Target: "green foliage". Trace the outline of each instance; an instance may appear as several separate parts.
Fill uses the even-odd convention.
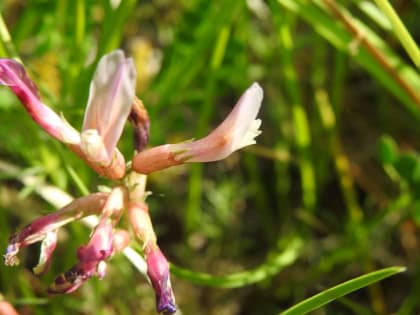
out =
[[[392,9],[387,1],[342,0],[196,1],[122,1],[116,9],[109,0],[15,1],[0,1],[0,56],[20,59],[40,88],[43,101],[65,117],[75,127],[81,126],[90,80],[97,60],[105,53],[119,47],[135,58],[138,74],[137,94],[145,103],[151,119],[151,146],[204,136],[223,119],[245,88],[257,80],[265,90],[261,114],[263,134],[257,139],[258,143],[218,163],[175,167],[149,176],[148,189],[152,192],[148,201],[161,246],[172,263],[173,285],[182,314],[279,314],[304,314],[415,314],[420,312],[420,257],[418,253],[420,226],[420,129],[420,76],[418,70],[418,48],[420,3],[416,1],[394,1]],[[0,86],[0,248],[4,251],[9,236],[35,218],[56,209],[36,194],[38,187],[48,184],[78,197],[109,183],[99,178],[68,150],[49,137],[34,124],[9,90]],[[124,257],[117,255],[110,261],[108,273],[102,281],[93,279],[75,293],[65,296],[49,297],[45,289],[55,276],[74,264],[76,247],[86,242],[90,230],[76,222],[60,234],[60,242],[50,270],[41,280],[29,272],[36,262],[38,248],[34,246],[25,251],[19,267],[0,267],[0,293],[23,314],[155,314],[154,299],[146,281]],[[125,136],[119,145],[125,156],[132,157],[133,145],[131,136]],[[407,267],[407,272],[384,279],[401,271],[400,265]]]

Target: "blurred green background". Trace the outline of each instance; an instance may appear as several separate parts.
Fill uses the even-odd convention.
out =
[[[406,272],[369,286],[325,306],[312,314],[420,314],[420,160],[418,152],[420,148],[420,78],[418,68],[402,45],[405,38],[402,33],[395,34],[389,20],[373,1],[351,0],[336,1],[328,0],[169,1],[3,0],[0,4],[0,12],[5,24],[0,26],[0,57],[19,57],[41,90],[43,101],[65,117],[76,129],[81,126],[90,80],[97,60],[112,49],[121,48],[134,58],[138,73],[137,96],[144,101],[151,118],[151,146],[204,136],[224,118],[244,90],[255,80],[263,87],[265,95],[260,115],[263,133],[257,139],[257,144],[216,163],[181,166],[149,175],[148,189],[153,192],[148,201],[161,248],[174,266],[172,280],[180,314],[215,314],[222,315],[275,314],[320,291],[367,272],[394,265],[407,266]],[[82,195],[77,176],[91,192],[107,182],[99,178],[74,155],[36,126],[10,91],[2,87],[0,91],[0,249],[5,250],[9,235],[39,216],[56,210],[34,192],[39,185],[53,185],[77,197]],[[50,272],[39,279],[29,271],[36,264],[38,248],[34,246],[23,252],[21,266],[14,267],[0,266],[0,293],[23,314],[155,314],[153,292],[142,275],[120,254],[112,258],[105,280],[92,279],[76,292],[65,296],[48,296],[46,289],[56,275],[74,265],[76,248],[87,241],[89,230],[78,222],[63,229]],[[391,3],[415,40],[420,41],[420,1],[396,0]],[[132,130],[128,125],[119,147],[129,160],[133,151]],[[21,184],[24,176],[34,178],[31,184]]]

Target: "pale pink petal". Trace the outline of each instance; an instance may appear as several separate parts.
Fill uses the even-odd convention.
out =
[[[110,159],[112,158],[113,152],[120,137],[125,123],[130,113],[135,94],[136,71],[132,58],[125,58],[124,54],[121,50],[117,50],[101,58],[96,69],[90,88],[90,93],[82,130],[83,131],[95,129],[102,139]]]
[[[255,144],[255,137],[261,133],[259,129],[261,121],[256,118],[260,108],[263,97],[263,90],[257,83],[253,83],[245,92],[241,97],[231,112],[221,124],[212,132],[206,137],[196,141],[183,143],[176,145],[171,149],[175,152],[180,151],[181,153],[177,155],[177,160],[185,160],[188,162],[208,162],[220,160],[225,158],[235,151],[249,145]]]
[[[208,162],[220,160],[225,158],[237,150],[249,145],[255,144],[255,139],[261,132],[259,129],[262,121],[256,118],[262,103],[263,95],[263,90],[256,82],[246,90],[233,109],[223,122],[207,136],[201,139],[194,141],[187,141],[175,144],[166,144],[142,151],[135,155],[132,162],[132,167],[137,173],[146,174],[173,166],[188,162]]]

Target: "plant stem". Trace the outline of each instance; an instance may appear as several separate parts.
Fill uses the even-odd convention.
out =
[[[280,58],[285,75],[285,87],[288,96],[291,102],[291,109],[294,132],[295,142],[296,148],[299,154],[299,164],[304,207],[309,211],[313,211],[317,202],[315,173],[311,155],[311,134],[306,111],[302,103],[300,87],[298,80],[296,71],[293,62],[294,44],[291,29],[293,22],[287,15],[283,20],[277,20],[278,38],[282,51]]]

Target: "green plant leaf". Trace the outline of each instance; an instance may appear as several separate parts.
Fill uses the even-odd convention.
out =
[[[357,277],[333,287],[325,290],[303,301],[280,313],[280,315],[300,315],[308,313],[323,306],[324,305],[361,288],[365,287],[395,274],[405,271],[405,267],[396,266],[379,270]]]
[[[379,156],[382,163],[387,164],[391,164],[395,162],[398,156],[398,149],[397,145],[394,140],[394,139],[389,136],[385,135],[380,139],[379,146]]]

